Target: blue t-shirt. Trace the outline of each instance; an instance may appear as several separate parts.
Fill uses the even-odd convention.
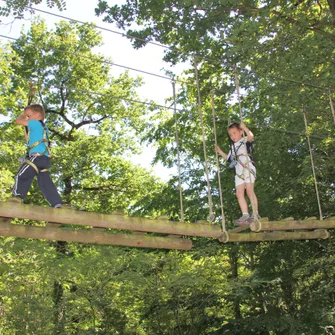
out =
[[[44,139],[44,129],[42,123],[38,120],[28,120],[28,135],[29,137],[28,146],[34,145],[33,144]],[[48,144],[48,142],[43,142],[32,148],[29,152],[30,154],[34,153],[38,153],[43,154],[47,156],[49,156],[47,148]],[[48,130],[46,126],[47,136],[48,138]]]

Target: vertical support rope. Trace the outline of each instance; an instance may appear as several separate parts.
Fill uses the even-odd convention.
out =
[[[174,110],[175,130],[175,139],[177,151],[178,167],[178,184],[179,188],[180,204],[180,210],[181,222],[184,222],[183,198],[182,186],[181,179],[181,166],[180,157],[179,142],[178,123],[176,107],[176,98],[175,81],[172,81],[173,96],[174,106]]]
[[[35,85],[33,81],[31,82],[30,82],[29,86],[28,103],[27,105],[33,104],[32,103],[35,97],[36,91]]]
[[[235,63],[234,68],[235,84],[236,88],[238,101],[240,114],[240,120],[242,123],[243,119],[242,108],[240,94],[239,85],[239,81],[236,64]],[[254,192],[253,191],[253,195],[250,199],[254,220],[258,221],[258,214],[256,210],[255,200],[254,196]],[[254,189],[254,183],[251,183],[252,179],[251,175],[250,168],[248,168],[250,184],[251,184],[253,189]],[[251,161],[249,156],[247,154],[247,165],[249,166],[250,161]]]
[[[239,84],[239,80],[237,72],[237,67],[235,63],[234,68],[235,85],[236,87],[237,97],[239,106],[240,118],[241,122],[243,120],[242,109],[240,95]]]
[[[208,196],[209,210],[209,219],[211,223],[213,219],[212,199],[211,194],[211,190],[209,178],[209,174],[207,158],[206,147],[206,142],[205,135],[203,118],[202,111],[202,106],[201,102],[200,89],[198,72],[196,60],[196,56],[194,56],[194,67],[195,71],[197,88],[198,98],[198,110],[201,123],[202,135],[203,148],[204,154],[205,168],[207,183]]]
[[[36,91],[35,84],[32,80],[29,84],[29,89],[27,105],[31,105],[34,99],[35,99]],[[28,145],[28,128],[26,127],[24,127],[24,136],[27,143]]]
[[[312,150],[311,146],[310,137],[308,129],[308,124],[306,111],[304,107],[304,105],[302,105],[302,111],[304,116],[304,120],[305,124],[306,134],[309,150],[310,157],[313,174],[315,186],[316,193],[318,206],[320,218],[320,220],[323,220],[323,216],[322,212],[321,205],[318,188],[318,184],[316,175],[314,162]]]
[[[218,153],[215,149],[216,155],[217,172],[219,189],[220,199],[221,212],[222,222],[222,230],[225,234],[226,230],[226,223],[224,210],[222,192],[221,182],[220,173],[220,167]],[[215,142],[215,146],[217,146],[217,141],[216,124],[215,117],[214,98],[214,94],[212,89],[211,91],[211,102],[212,110],[213,122],[214,138]]]
[[[331,108],[334,121],[335,124],[335,111],[332,99],[331,91],[329,87],[329,96],[330,104]]]

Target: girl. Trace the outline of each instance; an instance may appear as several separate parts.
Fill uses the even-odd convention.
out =
[[[228,154],[226,154],[217,146],[215,147],[216,151],[226,160],[230,163],[230,167],[235,167],[235,181],[236,195],[242,214],[242,216],[235,222],[238,224],[248,224],[254,220],[253,214],[249,216],[247,203],[245,197],[245,189],[247,194],[247,195],[254,208],[253,209],[258,218],[258,205],[257,198],[254,192],[254,185],[256,177],[256,169],[253,163],[251,155],[252,149],[252,142],[254,138],[253,134],[246,126],[243,122],[238,123],[232,123],[228,128],[228,132],[232,143],[231,148]],[[244,137],[244,132],[248,136]]]

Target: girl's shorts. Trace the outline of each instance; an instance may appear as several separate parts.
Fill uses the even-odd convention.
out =
[[[250,172],[249,171],[248,169],[244,169],[240,171],[236,171],[235,180],[235,185],[236,187],[245,183],[255,183],[256,175],[256,170],[254,166],[251,167],[251,168],[254,173],[254,174]],[[243,176],[243,178],[239,177],[242,176]],[[240,172],[242,173],[239,173]]]

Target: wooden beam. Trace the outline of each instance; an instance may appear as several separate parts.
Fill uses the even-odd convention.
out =
[[[95,227],[148,232],[154,232],[168,234],[206,237],[217,238],[221,235],[221,228],[218,226],[193,223],[172,222],[165,219],[157,219],[153,220],[145,218],[131,217],[126,216],[100,213],[79,211],[68,209],[66,207],[58,209],[32,205],[15,204],[10,202],[0,202],[0,217],[5,217],[25,219],[40,221],[45,221],[64,224],[72,224],[84,226],[93,226]]]
[[[250,224],[244,224],[246,225],[241,225],[235,228],[229,230],[228,232],[231,233],[237,233],[241,232],[250,228]]]
[[[331,218],[323,220],[318,220],[315,218],[311,218],[304,220],[293,220],[293,218],[284,219],[279,221],[267,221],[266,219],[262,219],[258,221],[254,221],[250,226],[250,228],[253,232],[272,230],[271,231],[294,230],[319,229],[335,229],[335,217],[331,217]]]
[[[58,228],[46,226],[46,227],[15,224],[9,224],[7,218],[0,218],[0,236],[4,236],[50,240],[73,242],[103,244],[135,247],[169,249],[190,250],[192,247],[192,241],[188,239],[143,235],[139,236],[137,235],[106,232],[101,229],[91,230],[83,230],[79,229],[75,230],[71,228]]]
[[[302,232],[299,231],[295,232],[282,232],[284,231],[276,232],[254,233],[239,233],[241,234],[227,232],[227,234],[222,234],[218,241],[225,243],[230,242],[250,242],[271,241],[294,240],[320,239],[327,239],[330,235],[328,231],[323,229],[319,229],[314,231]]]

